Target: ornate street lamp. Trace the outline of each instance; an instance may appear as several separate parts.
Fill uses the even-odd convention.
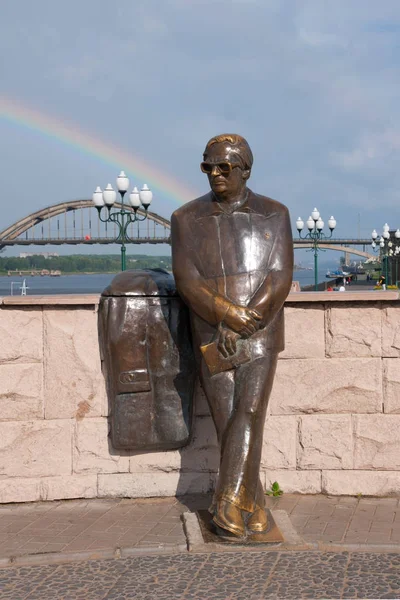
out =
[[[389,226],[386,222],[383,228],[383,232],[380,238],[375,228],[371,234],[373,251],[375,252],[379,251],[385,270],[385,282],[387,286],[389,284],[388,275],[389,268],[388,270],[389,261],[392,257],[396,257],[396,267],[397,265],[397,259],[400,254],[400,229],[398,228],[394,233],[395,241],[397,244],[392,243]]]
[[[332,215],[328,221],[328,226],[330,230],[330,235],[328,236],[323,233],[324,223],[318,210],[314,208],[306,223],[308,231],[306,235],[302,236],[301,233],[304,227],[304,223],[300,216],[296,222],[296,226],[300,239],[309,239],[312,245],[311,249],[314,253],[314,269],[315,291],[318,291],[318,253],[321,249],[319,245],[319,242],[324,239],[330,239],[336,226],[336,221]]]
[[[118,227],[119,233],[114,242],[121,244],[121,271],[126,270],[126,242],[134,242],[127,234],[128,226],[137,221],[144,221],[147,217],[147,211],[154,195],[145,183],[140,191],[135,186],[128,198],[129,205],[134,210],[126,210],[124,203],[124,197],[129,187],[129,179],[122,170],[117,178],[117,188],[121,198],[122,209],[111,212],[117,197],[117,193],[109,183],[103,192],[99,186],[98,186],[93,194],[92,199],[93,203],[98,211],[100,220],[104,223],[115,223]],[[141,218],[137,212],[141,205],[146,213]],[[101,217],[103,208],[107,210],[105,218]]]

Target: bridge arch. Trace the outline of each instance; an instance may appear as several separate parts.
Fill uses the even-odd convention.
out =
[[[366,258],[374,258],[378,260],[379,256],[374,255],[365,251],[340,245],[324,243],[320,246],[327,250],[333,250],[356,255]],[[298,243],[294,242],[294,249],[304,249],[313,247],[311,243]]]
[[[92,230],[92,219],[96,229],[96,225],[99,232],[101,227],[97,212],[91,200],[84,199],[64,202],[41,209],[17,221],[0,232],[0,248],[9,245],[24,245],[33,244],[37,245],[52,244],[60,245],[64,243],[71,244],[115,243],[116,234],[92,236],[88,232],[85,236],[83,232],[88,230],[83,227],[84,220],[82,214],[81,225],[77,235],[74,218],[74,236],[67,237],[67,214],[76,211],[86,211],[92,215],[86,220]],[[141,231],[139,222],[135,224],[137,232],[134,243],[170,243],[170,221],[153,212],[147,211],[148,219],[141,222]],[[48,233],[46,237],[42,228],[42,235],[29,235],[30,231],[34,233],[35,227],[41,225],[44,221],[48,221]],[[64,214],[65,225],[63,236],[61,232],[59,217]],[[50,222],[56,220],[56,235],[52,231]],[[141,216],[145,214],[144,210],[140,209],[136,212]],[[116,208],[122,208],[121,202],[115,202]],[[125,209],[133,211],[131,207],[124,204]],[[154,226],[150,232],[149,222]],[[104,227],[107,233],[107,226]]]
[[[43,245],[50,244],[54,245],[69,244],[113,244],[117,235],[115,226],[101,224],[96,209],[90,199],[77,200],[62,202],[39,210],[17,221],[0,232],[0,249],[6,246],[19,245]],[[157,244],[164,243],[170,243],[170,221],[166,218],[148,210],[148,219],[130,226],[129,234],[134,243],[140,244],[145,243]],[[373,258],[373,254],[350,247],[350,242],[366,246],[371,240],[338,240],[329,242],[321,241],[320,245],[327,249],[348,253],[367,258]],[[306,240],[294,240],[294,249],[303,248],[310,248],[313,246]],[[81,216],[79,226],[76,227],[75,211],[79,211]],[[68,217],[71,213],[74,215],[72,228],[67,226]],[[141,216],[145,215],[145,210],[139,209],[137,213]],[[44,234],[44,221],[48,223],[46,236]],[[122,204],[116,201],[115,206],[121,208]],[[132,210],[130,206],[124,205],[127,210]],[[40,229],[39,236],[36,230],[39,225]],[[63,222],[60,225],[60,219],[64,215]],[[97,235],[92,234],[96,228]],[[85,222],[84,213],[87,213]]]

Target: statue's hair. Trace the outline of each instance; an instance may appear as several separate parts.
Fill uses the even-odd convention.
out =
[[[244,164],[244,168],[249,170],[252,168],[253,160],[253,155],[249,145],[247,141],[241,136],[237,134],[222,134],[211,138],[207,144],[203,155],[204,159],[205,159],[209,149],[213,144],[229,142],[231,145],[231,151],[239,155],[242,160]]]

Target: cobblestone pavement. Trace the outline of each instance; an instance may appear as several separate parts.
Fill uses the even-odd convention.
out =
[[[320,599],[359,598],[400,598],[400,556],[396,554],[297,552],[256,552],[244,553],[182,554],[147,556],[117,560],[108,560],[45,566],[9,568],[0,570],[0,598],[14,600],[221,600],[260,600],[268,598],[290,600],[307,598]]]

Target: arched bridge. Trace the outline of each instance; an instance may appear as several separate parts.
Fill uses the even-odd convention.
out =
[[[0,232],[0,247],[16,245],[39,245],[52,244],[56,245],[67,244],[110,244],[115,242],[118,233],[116,224],[101,222],[91,200],[77,200],[57,204],[37,211],[13,224]],[[146,243],[157,244],[170,242],[170,221],[148,210],[148,219],[128,226],[128,234],[132,241],[137,244]],[[138,215],[145,215],[144,210],[138,209]],[[121,203],[116,202],[114,206],[121,208]],[[127,210],[132,210],[129,206],[124,205]]]
[[[118,234],[117,225],[101,222],[91,200],[86,199],[60,203],[37,211],[18,221],[0,232],[0,249],[6,246],[21,245],[43,245],[50,244],[54,245],[69,244],[73,245],[84,244],[113,244]],[[154,244],[170,243],[170,220],[148,211],[148,219],[129,226],[128,235],[135,244],[149,243]],[[334,239],[321,241],[321,246],[330,250],[335,250],[368,258],[374,255],[364,250],[371,242],[367,239]],[[310,248],[312,244],[307,240],[294,239],[294,248]],[[351,245],[364,246],[363,250],[348,247]],[[138,212],[141,216],[145,214],[140,208]],[[116,202],[115,207],[121,208],[121,204]],[[126,209],[131,210],[129,206],[125,205]]]
[[[357,255],[366,258],[379,258],[372,253],[368,253],[367,251],[349,247],[348,244],[356,244],[364,246],[364,247],[371,244],[371,241],[362,239],[358,240],[340,240],[335,239],[327,241],[321,241],[320,246],[321,247],[326,250],[332,250],[344,252],[350,254]],[[304,241],[294,240],[294,249],[312,248],[312,244],[308,241]]]

